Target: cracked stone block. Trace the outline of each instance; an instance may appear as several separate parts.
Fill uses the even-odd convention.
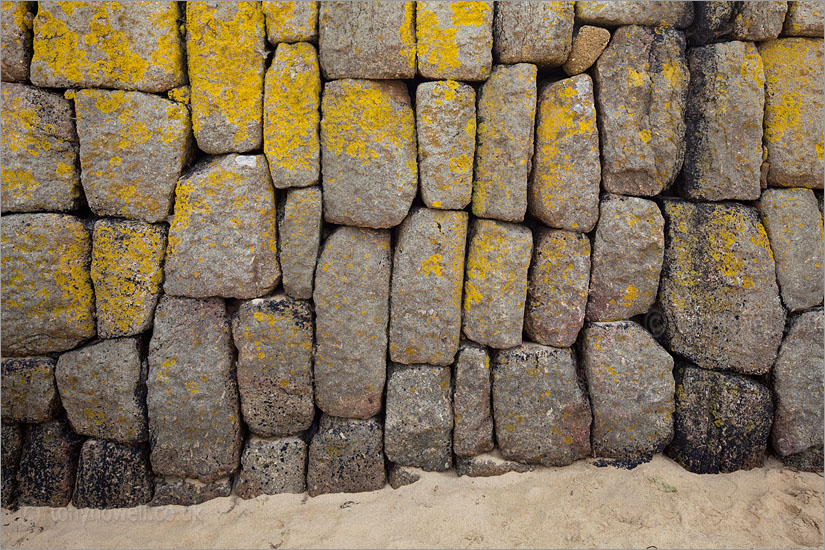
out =
[[[576,2],[576,18],[578,22],[608,26],[631,25],[644,25],[653,26],[666,25],[681,28],[689,26],[693,20],[693,4],[684,2],[656,1],[617,1],[588,1]]]
[[[312,299],[314,274],[317,260],[323,222],[322,201],[322,191],[320,187],[315,186],[306,188],[288,189],[277,209],[278,219],[278,255],[281,268],[284,291],[290,296],[297,299]]]
[[[418,1],[416,13],[416,27],[418,58],[418,71],[421,76],[430,79],[449,79],[465,81],[483,81],[490,75],[492,64],[492,51],[493,41],[492,26],[494,13],[492,2],[436,2]]]
[[[783,34],[787,36],[804,36],[822,38],[825,24],[825,7],[821,2],[801,1],[789,1],[788,8],[784,21],[783,30]]]
[[[511,472],[524,473],[529,472],[534,470],[534,466],[504,459],[498,451],[490,453],[485,453],[480,455],[469,457],[462,457],[460,456],[456,458],[456,469],[459,476],[478,477],[489,477],[503,475]]]
[[[65,507],[70,503],[74,488],[79,454],[83,440],[73,433],[65,420],[55,420],[44,423],[27,425],[22,452],[16,478],[18,502],[19,506],[36,506]]]
[[[37,8],[37,2],[2,2],[2,66],[0,70],[3,82],[10,82],[25,81],[29,79],[29,71],[33,50],[32,26]]]
[[[263,439],[252,435],[246,442],[241,459],[241,468],[237,474],[234,486],[235,494],[244,499],[250,499],[260,495],[269,495],[285,493],[303,493],[306,489],[306,478],[307,444],[298,437],[292,437],[273,439]]]
[[[571,50],[574,21],[574,2],[566,1],[551,2],[531,1],[529,2],[502,2],[496,4],[493,31],[494,40],[493,51],[499,63],[513,64],[522,62],[533,63],[542,67],[555,67],[561,65],[566,61]]]
[[[267,38],[270,44],[275,45],[285,42],[289,43],[298,42],[315,42],[318,37],[318,1],[262,1],[262,8],[266,22]]]
[[[0,446],[1,457],[0,462],[2,485],[2,507],[8,509],[12,509],[16,507],[17,503],[17,486],[16,477],[23,446],[23,425],[15,423],[4,423],[0,427],[0,432],[2,435],[2,442]]]
[[[609,30],[604,28],[587,25],[582,25],[574,36],[570,53],[562,67],[565,73],[570,76],[574,76],[582,73],[588,70],[598,59],[610,41],[611,35]]]
[[[491,383],[490,358],[486,348],[466,341],[461,344],[454,367],[453,380],[453,415],[454,419],[453,440],[453,450],[458,457],[475,455],[492,450],[494,446],[493,435],[493,421],[491,405]]]
[[[55,379],[55,360],[49,357],[26,357],[22,358],[2,358],[2,418],[4,422],[40,423],[52,420],[59,411],[60,406]]]
[[[788,5],[787,1],[742,1],[731,21],[732,26],[730,35],[732,39],[744,41],[764,41],[777,38],[782,30]]]
[[[196,479],[171,476],[156,476],[154,480],[154,492],[152,500],[148,504],[152,506],[160,506],[171,505],[190,506],[199,504],[217,498],[230,496],[232,488],[232,477],[223,477],[207,484]]]
[[[75,508],[109,509],[114,508],[129,508],[148,503],[152,497],[153,489],[153,480],[145,447],[129,446],[110,441],[89,438],[83,445],[81,449],[72,503]]]

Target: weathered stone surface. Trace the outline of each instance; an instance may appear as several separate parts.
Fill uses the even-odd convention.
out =
[[[825,119],[825,79],[823,73],[823,39],[787,38],[759,44],[759,52],[763,61],[766,80],[764,135],[768,153],[769,169],[767,179],[769,185],[783,187],[805,187],[822,189],[825,177],[823,167],[823,127]]]
[[[222,299],[198,300],[163,296],[156,309],[155,323],[148,354],[147,400],[150,432],[152,470],[157,474],[196,478],[206,484],[234,472],[238,464],[242,440],[239,408],[229,322]]]
[[[680,180],[682,195],[693,200],[717,201],[722,200],[756,200],[760,193],[760,174],[762,162],[762,123],[764,108],[764,73],[761,58],[753,43],[737,42],[726,42],[690,49],[688,57],[690,73],[690,85],[685,115],[686,123],[686,143],[684,167]]]
[[[443,471],[452,467],[452,439],[453,413],[451,399],[450,369],[428,365],[402,365],[394,364],[390,367],[387,381],[385,425],[384,430],[384,450],[388,459],[398,464],[421,468],[427,471]]]
[[[729,33],[732,28],[731,20],[734,14],[737,3],[724,0],[722,1],[702,1],[694,3],[695,16],[691,28],[686,31],[686,35],[691,45],[706,45]]]
[[[471,227],[466,264],[463,306],[462,330],[466,337],[480,344],[501,349],[516,346],[521,342],[527,287],[527,278],[533,241],[531,231],[524,226],[492,220],[475,219]]]
[[[784,1],[743,1],[738,7],[732,21],[731,38],[735,40],[752,41],[763,41],[777,38],[782,30],[788,3]]]
[[[264,439],[253,436],[247,440],[241,459],[241,468],[236,477],[234,488],[235,494],[244,499],[250,499],[262,494],[303,493],[306,489],[305,473],[307,456],[307,444],[297,436],[280,439]]]
[[[802,452],[784,457],[780,457],[785,467],[801,471],[806,471],[822,473],[824,458],[823,447],[812,447],[807,450]]]
[[[472,211],[475,216],[518,222],[522,221],[527,208],[527,183],[533,151],[536,98],[536,66],[531,64],[519,64],[511,66],[500,65],[495,66],[489,79],[479,89],[477,141],[478,145],[475,160],[472,205]]]
[[[97,509],[120,508],[129,508],[148,503],[152,497],[153,489],[152,476],[145,448],[124,445],[110,441],[95,439],[89,439],[82,445],[72,503],[77,508],[93,508]]]
[[[2,54],[2,66],[0,70],[3,82],[12,82],[29,80],[29,68],[33,52],[32,37],[32,26],[37,6],[36,2],[2,2],[2,9]]]
[[[616,29],[610,43],[595,65],[594,78],[597,89],[598,118],[602,151],[602,187],[608,192],[629,195],[652,196],[658,194],[672,183],[681,168],[684,155],[684,113],[688,90],[689,75],[685,57],[685,41],[682,33],[668,27],[654,29],[647,27],[629,26]],[[663,2],[669,6],[692,8],[687,3]]]
[[[338,228],[327,238],[320,256],[315,281],[314,301],[316,316],[316,336],[314,374],[317,406],[326,413],[342,417],[370,418],[381,410],[386,368],[386,356],[391,264],[391,237],[390,232],[342,226]]]
[[[468,213],[461,211],[447,211],[417,208],[403,221],[397,232],[392,274],[389,334],[389,351],[391,360],[404,364],[421,363],[436,365],[450,365],[458,348],[461,329],[461,303],[464,272],[464,259],[468,219]]]
[[[571,348],[557,348],[526,342],[520,346],[499,352],[493,359],[493,375],[492,392],[497,443],[504,458],[524,463],[558,466],[566,465],[589,455],[591,450],[590,440],[591,412],[590,405],[577,377],[575,357]]]
[[[2,348],[4,356],[40,355],[70,349],[95,335],[95,315],[94,294],[89,272],[91,245],[90,236],[81,220],[72,216],[56,214],[21,214],[2,217],[2,332]]]
[[[0,176],[3,212],[50,211],[68,211],[76,209],[81,203],[80,171],[76,167],[79,147],[73,117],[71,103],[58,94],[21,84],[8,83],[2,85],[2,104],[0,108],[3,130],[0,142],[3,160]],[[5,64],[5,52],[2,59]]]
[[[257,299],[242,303],[232,322],[234,344],[238,351],[237,364],[237,379],[243,417],[250,431],[265,437],[289,435],[308,429],[314,418],[312,375],[312,352],[313,334],[312,309],[309,302],[292,299],[281,293],[270,297]]]
[[[263,135],[264,152],[268,160],[273,183],[276,188],[299,187],[316,184],[319,178],[320,166],[320,146],[318,136],[320,95],[321,85],[317,56],[313,45],[304,42],[292,45],[288,44],[278,45],[273,61],[266,74],[265,81],[263,122],[264,126]]]
[[[589,238],[584,234],[544,228],[538,228],[528,275],[527,298],[525,308],[524,331],[530,339],[538,343],[560,347],[572,346],[584,322],[591,268],[591,246]]]
[[[594,413],[592,433],[594,455],[620,459],[635,459],[648,457],[662,451],[672,439],[674,402],[673,358],[639,325],[630,321],[608,323],[593,323],[584,328],[581,343],[581,358]]]
[[[154,506],[176,505],[187,506],[199,504],[215,498],[228,497],[232,489],[232,478],[224,477],[209,483],[204,483],[195,479],[170,476],[156,476],[154,482],[154,493],[149,505]]]
[[[356,1],[333,2],[320,2],[319,23],[319,49],[321,68],[326,79],[357,78],[380,79],[413,78],[416,70],[415,7],[413,2],[384,2]]]
[[[689,26],[693,19],[693,3],[662,1],[583,1],[576,3],[576,19],[583,23],[612,26],[623,25],[647,25],[651,26],[666,25],[682,28]]]
[[[23,358],[2,358],[2,419],[6,422],[14,422],[37,423],[46,422],[54,418],[60,407],[55,380],[55,360],[48,357],[27,357]]]
[[[486,79],[491,72],[493,38],[492,34],[493,10],[493,2],[437,2],[418,1],[416,13],[416,26],[418,57],[418,71],[421,76],[430,79],[450,79],[468,81],[478,81]]]
[[[805,36],[822,38],[825,24],[825,8],[821,2],[801,1],[789,1],[788,8],[784,21],[783,34],[787,36]]]
[[[146,441],[148,435],[145,396],[145,366],[141,359],[139,339],[134,338],[123,338],[102,341],[62,354],[58,360],[55,375],[62,403],[74,431],[80,434],[101,439],[109,439],[122,443],[133,443]]]
[[[94,90],[79,90],[75,95],[83,189],[90,207],[98,216],[115,216],[146,221],[152,223],[162,221],[170,214],[175,185],[192,153],[191,125],[189,112],[186,106],[154,95],[137,92]]]
[[[322,103],[321,138],[325,221],[338,224],[380,228],[392,227],[399,224],[408,211],[417,190],[416,142],[412,107],[406,85],[399,81],[373,81],[348,79],[326,83]]]
[[[663,204],[666,221],[666,243],[661,282],[659,286],[658,305],[664,316],[663,339],[668,349],[689,359],[704,368],[736,371],[745,374],[766,374],[773,363],[782,338],[785,314],[781,304],[775,278],[775,267],[766,232],[754,209],[736,204],[697,204],[667,199]]]
[[[346,419],[322,415],[318,431],[310,442],[307,476],[307,491],[311,497],[326,493],[345,492],[359,492],[377,490],[383,487],[386,479],[383,450],[383,432],[381,423],[375,418],[365,419]]]
[[[278,226],[278,255],[281,268],[284,291],[293,298],[302,299],[312,298],[313,288],[313,281],[318,254],[323,220],[322,203],[322,192],[320,187],[305,188],[288,190],[277,208]]]
[[[453,434],[453,451],[458,456],[473,456],[493,449],[493,420],[491,406],[491,388],[490,357],[485,347],[466,341],[461,344],[454,367],[453,378],[454,383],[453,398],[454,427]]]
[[[416,88],[416,123],[421,197],[429,208],[462,209],[471,201],[476,131],[475,90],[468,85],[449,80],[423,83]]]
[[[823,304],[823,259],[825,248],[823,244],[823,222],[814,193],[808,189],[794,188],[792,189],[769,189],[764,192],[758,204],[760,216],[768,235],[776,266],[776,275],[782,300],[786,308],[794,312]]]
[[[389,468],[387,477],[390,485],[393,489],[397,489],[403,486],[409,485],[418,481],[421,477],[422,469],[406,466],[399,465],[392,463]]]
[[[600,204],[600,216],[594,237],[591,274],[586,316],[589,321],[611,321],[628,319],[635,315],[646,313],[655,302],[664,253],[664,220],[656,203],[645,199],[605,194]]]
[[[2,441],[0,444],[0,451],[2,455],[0,458],[0,466],[2,470],[0,477],[2,480],[2,500],[1,504],[3,508],[10,509],[15,507],[17,503],[17,486],[16,477],[23,446],[23,428],[21,424],[11,423],[3,423],[0,426],[0,432],[2,435]]]
[[[266,22],[267,38],[270,44],[315,41],[318,37],[318,1],[262,1],[262,8]]]
[[[592,80],[587,74],[548,84],[542,88],[538,98],[535,146],[532,170],[530,174],[527,198],[529,212],[545,225],[573,231],[588,232],[592,230],[598,218],[599,187],[600,177],[599,141],[594,101]]]
[[[186,5],[186,48],[191,95],[192,124],[195,138],[200,149],[209,154],[250,151],[262,147],[262,100],[266,54],[265,17],[258,2],[194,2]]]
[[[609,43],[611,36],[610,31],[604,28],[587,25],[582,25],[574,36],[570,53],[567,59],[562,66],[563,69],[567,75],[574,76],[582,73],[589,69],[597,60]]]
[[[673,442],[667,449],[667,454],[688,470],[695,473],[725,473],[762,466],[773,414],[770,391],[754,380],[740,375],[715,372],[697,368],[688,364],[681,364],[674,372],[676,382],[674,432]]]
[[[501,475],[511,472],[523,473],[535,470],[534,466],[504,459],[498,451],[491,453],[485,453],[480,455],[469,457],[457,457],[456,462],[456,468],[459,476],[480,477],[489,477]]]
[[[493,49],[497,62],[509,64],[524,62],[531,63],[544,67],[554,67],[560,65],[566,61],[571,50],[574,19],[574,2],[566,1],[552,2],[530,1],[528,2],[502,2],[496,4],[493,28],[494,42]]]
[[[74,487],[78,460],[82,439],[72,432],[65,420],[56,420],[44,423],[28,425],[16,477],[18,502],[19,506],[39,506],[62,507],[67,506],[71,500]]]
[[[238,298],[252,298],[268,294],[280,281],[281,273],[277,258],[276,204],[266,161],[263,155],[231,155],[205,159],[178,181],[174,215],[169,232],[164,289],[167,294],[194,297],[220,296]]]
[[[160,294],[163,277],[163,264],[167,242],[167,229],[162,225],[154,225],[136,221],[104,220],[96,221],[93,231],[91,277],[94,287],[97,313],[98,335],[102,338],[108,338],[138,335],[151,327],[154,310]]]

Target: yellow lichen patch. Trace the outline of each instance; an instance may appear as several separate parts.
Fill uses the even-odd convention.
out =
[[[173,101],[187,105],[189,105],[191,100],[191,90],[189,86],[181,86],[168,91],[166,96]]]
[[[452,78],[468,80],[478,80],[489,76],[491,63],[489,46],[485,48],[486,44],[492,45],[491,29],[492,7],[487,2],[459,1],[457,2],[418,2],[416,26],[419,67],[421,74],[429,78]],[[459,34],[474,36],[459,41]]]
[[[416,37],[414,33],[415,23],[415,3],[411,1],[405,2],[404,15],[399,31],[399,35],[401,40],[402,46],[399,53],[406,61],[410,68],[415,69],[416,65],[417,46],[416,41]]]

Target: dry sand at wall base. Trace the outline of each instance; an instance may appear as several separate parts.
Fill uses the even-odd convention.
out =
[[[774,459],[768,459],[764,468],[719,475],[694,475],[661,455],[631,471],[595,466],[591,459],[563,468],[542,468],[534,472],[489,478],[458,478],[454,472],[425,473],[419,482],[393,491],[389,486],[379,491],[355,494],[333,494],[310,498],[306,494],[268,496],[246,501],[233,496],[190,507],[174,506],[101,511],[76,509],[24,508],[16,512],[2,511],[2,547],[7,548],[97,548],[101,547],[160,548],[379,548],[492,547],[607,548],[786,548],[823,546],[823,478],[813,473],[800,473],[785,469]]]

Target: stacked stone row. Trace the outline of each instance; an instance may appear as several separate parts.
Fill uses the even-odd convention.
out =
[[[2,332],[3,504],[104,507],[197,503],[216,496],[360,491],[412,482],[418,468],[482,476],[593,457],[637,461],[664,450],[691,472],[726,472],[760,465],[768,445],[796,468],[821,469],[823,420],[823,167],[823,7],[814,2],[407,2],[75,3],[3,3]]]

